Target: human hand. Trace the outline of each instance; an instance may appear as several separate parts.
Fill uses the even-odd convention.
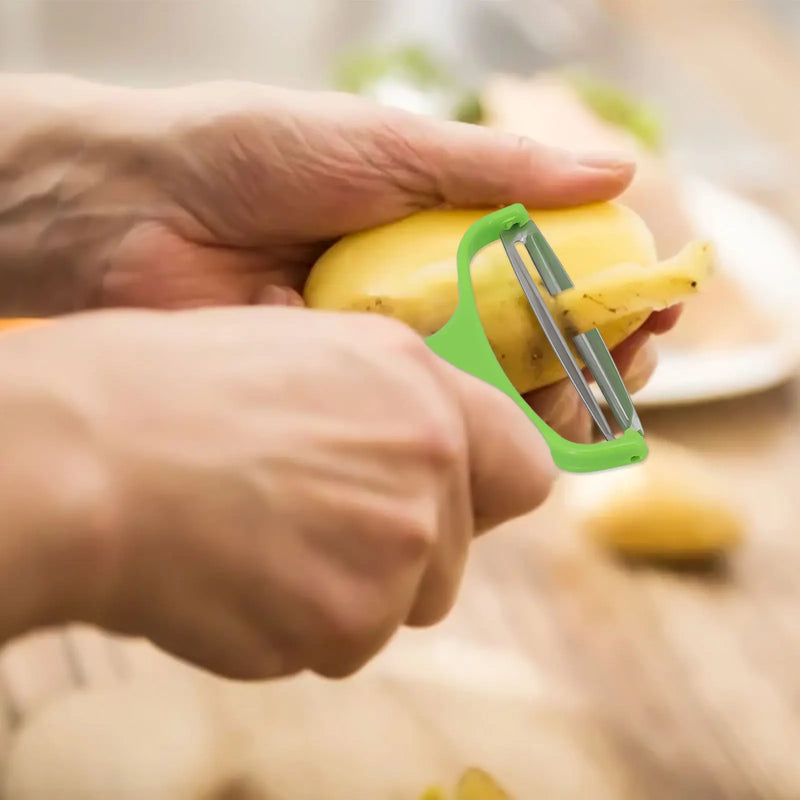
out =
[[[37,618],[43,625],[79,619],[120,633],[147,637],[171,653],[226,676],[248,680],[276,677],[307,669],[332,678],[351,674],[376,653],[401,625],[430,625],[441,619],[453,604],[470,543],[476,534],[535,508],[547,497],[553,477],[552,459],[539,433],[506,395],[438,358],[411,329],[384,316],[254,307],[176,312],[115,311],[73,316],[53,325],[7,334],[0,344],[0,365],[14,396],[1,398],[16,435],[0,424],[14,498],[0,494],[3,513],[24,503],[39,522],[25,527],[18,516],[6,516],[8,530],[30,530],[25,547],[50,554],[46,570],[39,559],[20,557],[32,586],[42,587],[44,573],[63,591],[47,605],[57,617]],[[52,550],[67,553],[54,564]],[[54,518],[54,506],[68,511]]]
[[[490,207],[519,201],[531,207],[563,206],[613,198],[628,186],[635,168],[627,161],[586,159],[507,134],[473,125],[443,122],[376,105],[346,94],[293,91],[242,83],[218,83],[164,90],[127,91],[60,79],[60,146],[32,151],[23,167],[34,187],[55,172],[60,176],[54,190],[59,202],[34,206],[41,219],[30,219],[27,230],[47,230],[27,247],[15,243],[17,256],[58,265],[60,277],[44,278],[41,269],[15,270],[37,276],[21,314],[56,312],[119,305],[177,309],[210,305],[301,304],[300,292],[312,263],[336,237],[435,206]],[[545,421],[572,441],[586,441],[591,421],[569,382],[563,382],[526,398]],[[645,384],[655,365],[655,352],[645,333],[669,329],[677,317],[675,309],[657,314],[614,354],[632,391]],[[59,164],[48,162],[50,150],[59,154]]]

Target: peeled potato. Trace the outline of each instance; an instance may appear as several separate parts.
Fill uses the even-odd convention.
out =
[[[704,558],[725,553],[740,543],[745,531],[744,519],[727,489],[698,455],[673,443],[648,437],[650,453],[646,461],[633,467],[581,477],[565,486],[565,500],[577,516],[584,531],[598,543],[626,555],[673,560]]]
[[[456,787],[455,794],[455,800],[511,800],[510,796],[504,791],[486,771],[478,768],[470,768],[461,777]],[[446,800],[446,795],[439,787],[430,787],[420,798],[420,800]]]
[[[502,789],[488,773],[480,769],[472,768],[463,775],[458,784],[456,791],[456,800],[511,800],[510,796]]]
[[[447,795],[440,788],[436,787],[431,787],[422,794],[419,800],[447,800]]]
[[[709,242],[689,240],[670,259],[658,260],[652,234],[639,215],[619,204],[608,202],[566,208],[529,211],[573,280],[574,286],[552,297],[546,291],[542,298],[564,332],[571,336],[598,328],[609,348],[615,347],[643,325],[653,311],[664,309],[697,295],[713,273],[713,249]],[[491,209],[432,209],[341,238],[315,262],[302,293],[307,307],[314,309],[385,314],[401,321],[425,337],[443,328],[459,304],[457,253],[464,233]],[[523,394],[566,378],[566,374],[515,277],[501,242],[494,240],[481,249],[471,262],[470,273],[479,318],[490,344],[509,380]]]

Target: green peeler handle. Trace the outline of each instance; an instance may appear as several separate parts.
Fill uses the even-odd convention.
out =
[[[595,472],[643,461],[649,452],[643,436],[637,430],[629,429],[616,439],[588,444],[572,442],[562,437],[542,420],[516,390],[495,356],[481,323],[475,300],[471,276],[471,261],[480,249],[499,238],[501,232],[517,224],[524,225],[531,217],[523,204],[515,204],[486,215],[471,225],[462,238],[457,253],[459,303],[453,315],[440,330],[426,338],[426,343],[432,350],[455,366],[491,384],[505,393],[523,410],[543,435],[549,447],[555,463],[562,470],[578,473]]]

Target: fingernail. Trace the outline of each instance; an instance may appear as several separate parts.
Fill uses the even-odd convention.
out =
[[[610,170],[617,170],[626,169],[635,165],[632,159],[621,153],[605,152],[598,153],[589,153],[579,156],[577,160],[579,165],[593,169]]]

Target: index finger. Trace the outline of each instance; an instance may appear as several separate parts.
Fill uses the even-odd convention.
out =
[[[467,436],[473,510],[477,530],[485,530],[527,513],[538,507],[549,496],[557,471],[548,446],[541,434],[528,417],[511,398],[490,384],[448,364],[442,367],[451,375],[450,383],[462,412]]]

